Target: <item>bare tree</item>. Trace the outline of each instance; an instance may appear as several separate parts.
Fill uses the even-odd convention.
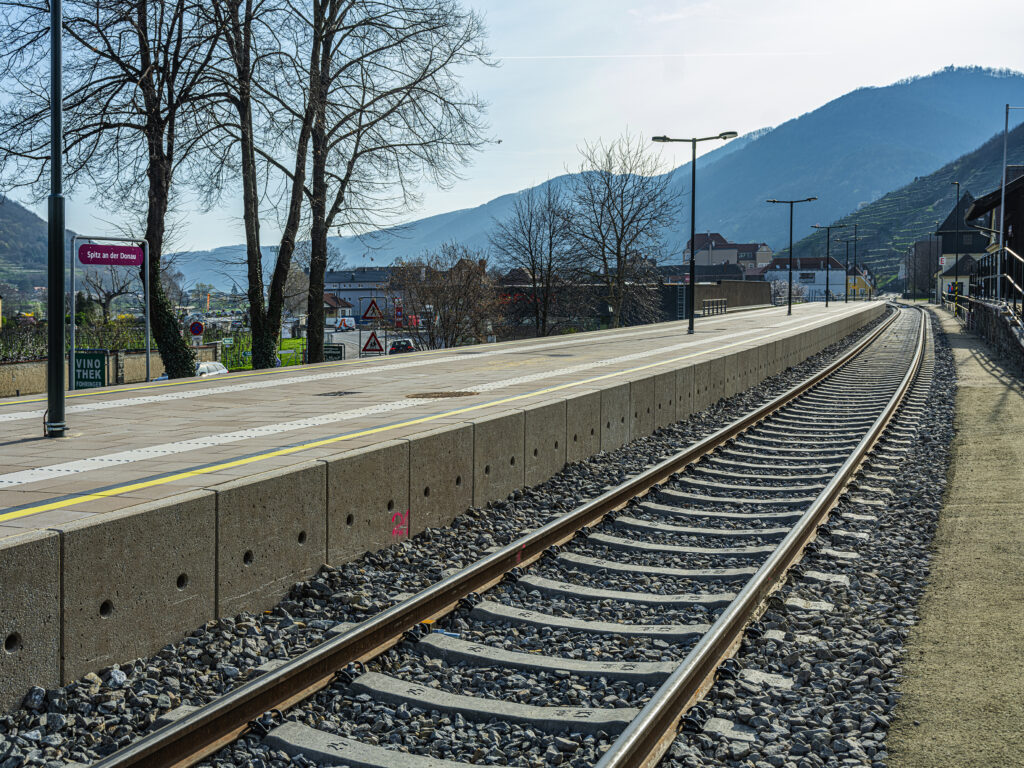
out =
[[[463,89],[458,72],[468,64],[487,61],[483,20],[477,13],[465,10],[458,0],[421,0],[416,4],[390,0],[315,0],[312,8],[325,10],[319,19],[314,11],[312,37],[319,42],[320,60],[309,81],[313,112],[309,188],[311,247],[309,298],[309,361],[322,361],[324,276],[327,266],[327,237],[333,229],[364,233],[389,223],[418,203],[417,187],[423,180],[445,187],[484,143],[482,117],[484,102]]]
[[[516,282],[523,281],[529,290],[525,298],[537,337],[548,335],[553,329],[551,318],[559,292],[563,293],[573,271],[569,232],[569,211],[561,189],[549,181],[542,189],[531,188],[518,195],[507,218],[497,222],[490,236],[490,243],[500,265],[513,273],[512,277]]]
[[[211,86],[208,76],[215,43],[214,31],[198,11],[198,0],[67,0],[64,5],[65,176],[71,190],[78,182],[90,185],[98,202],[111,210],[138,208],[146,211],[144,236],[149,243],[152,329],[167,371],[173,377],[194,375],[194,353],[182,337],[170,303],[161,288],[160,276],[167,215],[177,177],[187,172],[204,135],[196,115]],[[0,0],[0,78],[7,93],[0,111],[0,174],[11,186],[34,187],[39,196],[49,158],[48,109],[49,4],[44,0]]]
[[[656,263],[661,253],[661,233],[675,220],[678,210],[678,195],[671,188],[668,174],[659,174],[659,160],[641,137],[626,134],[608,143],[585,144],[580,150],[582,158],[577,173],[572,176],[569,196],[571,211],[569,232],[574,256],[587,264],[609,307],[613,326],[625,323],[652,322],[660,316]]]
[[[400,299],[406,318],[418,318],[418,324],[409,328],[407,333],[415,338],[420,346],[428,348],[447,348],[473,341],[483,342],[502,317],[497,285],[487,269],[487,260],[481,251],[452,242],[444,244],[435,252],[429,252],[419,259],[396,262],[387,290],[391,296]]]
[[[109,266],[105,269],[91,268],[85,271],[83,281],[88,288],[90,293],[100,305],[102,312],[102,320],[105,325],[110,322],[111,307],[115,299],[135,292],[136,283],[131,272],[126,271],[122,268],[114,266]]]

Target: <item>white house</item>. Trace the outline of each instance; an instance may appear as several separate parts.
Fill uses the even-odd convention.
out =
[[[826,270],[825,257],[795,257],[792,270],[794,293],[802,293],[802,298],[807,301],[824,301],[827,284],[831,298],[844,296],[846,271],[842,263],[832,257]],[[763,273],[764,280],[772,282],[780,281],[785,282],[789,280],[789,257],[778,257],[772,259]]]

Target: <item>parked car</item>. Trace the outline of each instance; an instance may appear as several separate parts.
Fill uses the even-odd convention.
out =
[[[388,354],[394,354],[412,352],[418,351],[412,340],[405,338],[400,338],[390,342]]]
[[[196,368],[196,375],[200,377],[205,377],[226,374],[230,372],[222,363],[209,361],[211,362],[198,362]]]

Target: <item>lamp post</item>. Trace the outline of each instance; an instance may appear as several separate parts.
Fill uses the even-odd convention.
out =
[[[960,181],[954,181],[950,183],[956,187],[956,205],[954,210],[955,228],[955,249],[954,280],[954,316],[956,316],[958,311],[959,287],[959,257],[960,235]]]
[[[797,200],[784,200],[770,199],[765,202],[776,204],[789,204],[789,239],[790,243],[789,250],[788,275],[788,283],[787,315],[792,315],[792,279],[793,257],[793,213],[794,205],[798,203],[808,202],[817,200],[816,196],[806,198]]]
[[[1005,195],[1007,163],[1007,148],[1009,115],[1011,110],[1024,109],[1024,107],[1016,107],[1006,104],[1005,109],[1002,170],[1000,204],[999,242],[1000,256],[998,289],[998,299],[1002,300],[1004,295],[1003,284],[1003,276],[1005,269],[1005,254],[1004,250],[1005,242],[1004,236],[1005,228]]]
[[[858,242],[857,230],[858,224],[854,223],[853,245],[854,253],[854,269],[855,281],[858,277],[857,260],[857,240]],[[855,286],[857,285],[856,281]]]
[[[845,228],[847,224],[838,224],[836,225],[812,225],[812,228],[819,230],[824,229],[826,232],[826,259],[825,268],[826,276],[825,299],[825,306],[828,307],[829,299],[829,291],[830,283],[829,279],[830,273],[830,264],[831,260],[830,253],[831,229]]]
[[[65,432],[65,320],[64,304],[65,292],[64,258],[65,252],[65,209],[62,185],[62,30],[62,0],[50,0],[50,188],[48,200],[48,275],[47,318],[48,340],[47,369],[48,382],[47,393],[47,413],[43,433],[48,437],[62,437]]]
[[[734,131],[726,131],[714,136],[685,139],[674,139],[664,135],[652,137],[652,141],[660,143],[675,142],[691,142],[692,147],[691,170],[691,194],[690,241],[691,247],[689,277],[689,284],[687,288],[687,307],[689,319],[688,328],[688,333],[693,335],[694,329],[696,272],[695,267],[695,206],[697,146],[697,142],[712,140],[728,140],[736,137],[738,133]]]
[[[848,303],[849,285],[849,245],[851,241],[850,239],[842,240],[836,237],[836,242],[842,242],[845,246],[844,291],[844,303]]]

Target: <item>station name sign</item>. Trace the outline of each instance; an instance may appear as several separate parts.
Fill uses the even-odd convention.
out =
[[[80,264],[89,265],[139,266],[144,263],[144,250],[141,246],[123,245],[103,245],[83,244],[78,246],[78,257]]]

